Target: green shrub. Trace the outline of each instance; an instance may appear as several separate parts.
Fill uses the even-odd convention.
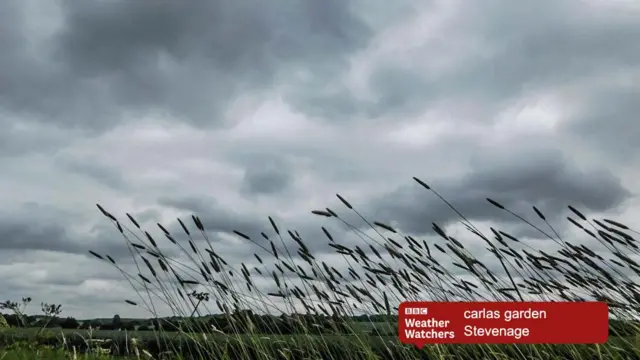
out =
[[[6,329],[10,328],[10,327],[6,320],[2,314],[0,314],[0,330]]]

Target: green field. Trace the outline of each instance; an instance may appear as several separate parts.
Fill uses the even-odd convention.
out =
[[[198,354],[198,350],[193,348],[194,344],[207,347],[208,353],[224,354],[228,359],[242,359],[240,347],[246,346],[269,352],[278,353],[278,349],[295,349],[306,354],[313,353],[313,349],[322,348],[325,358],[335,358],[340,355],[354,355],[350,351],[355,348],[369,349],[376,359],[392,359],[418,356],[423,359],[441,359],[440,354],[449,354],[458,358],[471,359],[480,354],[489,358],[505,358],[495,354],[518,356],[528,354],[527,358],[586,358],[592,355],[602,359],[633,359],[640,358],[640,349],[636,346],[635,338],[611,337],[606,345],[581,345],[577,346],[561,345],[553,346],[499,345],[495,346],[475,345],[426,346],[421,352],[412,347],[400,344],[396,336],[328,335],[288,335],[208,334],[188,334],[176,332],[159,334],[153,331],[125,331],[97,330],[89,332],[82,330],[58,329],[42,331],[36,328],[8,329],[0,331],[0,341],[3,345],[1,360],[42,358],[51,359],[67,359],[70,352],[76,352],[76,357],[89,359],[100,358],[134,356],[120,351],[130,345],[132,339],[145,346],[156,343],[165,344],[165,350],[151,345],[151,351],[158,354],[169,349],[180,349]],[[85,349],[90,344],[102,350],[100,355]],[[364,352],[355,357],[359,359],[369,359],[368,355]],[[67,349],[58,347],[64,340]],[[372,324],[367,324],[363,330],[372,328]],[[98,340],[111,340],[105,344]],[[374,324],[384,327],[387,323]]]

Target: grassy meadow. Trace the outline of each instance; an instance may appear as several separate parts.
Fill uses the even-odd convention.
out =
[[[467,231],[463,241],[446,233],[442,226],[432,223],[433,232],[439,236],[437,241],[427,241],[405,234],[380,219],[366,219],[343,196],[337,195],[344,207],[340,209],[316,209],[311,212],[322,221],[332,221],[351,230],[359,239],[357,243],[345,242],[323,227],[326,243],[321,254],[297,231],[283,228],[270,217],[262,234],[247,234],[237,228],[235,235],[255,248],[253,263],[232,263],[219,253],[200,219],[194,215],[187,221],[178,219],[182,234],[174,234],[158,223],[163,238],[154,238],[129,213],[121,220],[98,205],[98,209],[122,236],[124,246],[129,250],[137,269],[133,274],[109,255],[90,251],[97,261],[107,262],[128,281],[139,297],[123,300],[123,306],[135,307],[156,320],[153,330],[56,329],[36,327],[13,327],[0,330],[0,359],[77,359],[112,358],[179,359],[390,359],[640,359],[640,333],[635,322],[640,301],[640,294],[637,231],[612,219],[590,219],[570,205],[568,223],[584,235],[579,242],[566,239],[549,223],[543,209],[533,207],[529,214],[518,214],[502,206],[497,199],[487,199],[487,212],[501,212],[528,226],[544,240],[545,248],[493,227],[483,232],[421,179],[414,178],[416,185],[424,189],[424,196],[434,196],[447,204]],[[421,349],[399,343],[396,336],[398,303],[409,300],[460,301],[547,301],[551,299],[567,301],[600,300],[610,304],[610,342],[604,345],[503,345],[429,345]],[[156,309],[158,303],[171,309],[175,317],[161,318]],[[328,250],[340,259],[341,267],[323,260]],[[167,256],[160,243],[175,247],[181,256]],[[360,220],[358,224],[346,220],[347,214]],[[483,244],[469,248],[470,243]],[[488,259],[499,267],[490,266]]]

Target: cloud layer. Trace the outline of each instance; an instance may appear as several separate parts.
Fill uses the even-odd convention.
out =
[[[0,245],[3,294],[14,300],[28,295],[38,300],[63,303],[66,314],[80,317],[134,315],[121,302],[133,292],[114,269],[87,257],[89,248],[126,262],[128,252],[118,232],[95,208],[97,202],[122,219],[128,211],[159,236],[158,222],[177,230],[176,217],[200,216],[221,254],[238,262],[251,260],[257,248],[230,235],[236,229],[255,237],[271,230],[267,216],[313,240],[314,251],[330,252],[319,226],[326,226],[346,241],[358,241],[343,225],[324,222],[308,212],[329,207],[354,219],[334,196],[339,192],[364,214],[425,239],[432,237],[431,222],[456,229],[457,215],[412,180],[414,175],[429,183],[472,221],[497,226],[544,244],[525,228],[487,203],[486,197],[496,199],[514,211],[532,216],[531,205],[539,208],[564,232],[567,204],[593,214],[610,216],[632,224],[638,215],[638,163],[640,54],[640,8],[631,2],[547,0],[530,3],[494,0],[475,6],[463,1],[356,1],[320,0],[255,2],[187,0],[97,1],[64,0],[48,3],[9,0],[0,3],[0,179]]]

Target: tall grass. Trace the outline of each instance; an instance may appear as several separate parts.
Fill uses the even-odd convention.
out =
[[[178,218],[183,235],[172,234],[159,223],[164,239],[156,239],[128,213],[125,224],[99,205],[99,210],[111,221],[122,235],[137,271],[131,272],[108,255],[90,251],[92,255],[113,265],[137,292],[139,298],[125,300],[128,304],[159,318],[159,304],[184,320],[175,333],[164,332],[162,320],[155,340],[160,351],[168,350],[197,358],[216,359],[320,359],[341,359],[494,358],[625,358],[638,356],[630,334],[622,334],[607,346],[489,346],[428,346],[421,350],[398,344],[394,336],[374,336],[356,327],[349,317],[362,314],[396,316],[398,303],[409,300],[463,301],[484,300],[492,301],[551,300],[579,301],[594,299],[608,302],[613,319],[636,319],[640,297],[636,278],[640,272],[640,265],[634,259],[639,249],[633,235],[639,234],[625,225],[609,219],[589,219],[571,205],[568,221],[603,250],[599,251],[582,243],[573,243],[563,238],[540,209],[533,206],[530,220],[487,198],[487,212],[492,207],[528,225],[556,249],[539,250],[537,245],[493,228],[484,233],[426,183],[414,177],[418,186],[448,205],[471,236],[487,246],[481,252],[471,251],[437,224],[431,225],[439,240],[430,242],[414,238],[383,222],[366,219],[342,196],[336,195],[347,211],[352,212],[366,224],[366,228],[349,223],[333,209],[313,210],[313,215],[341,223],[360,239],[357,244],[342,242],[323,227],[328,249],[341,258],[342,267],[322,261],[327,252],[315,253],[296,230],[285,230],[269,217],[270,230],[259,234],[244,234],[240,228],[233,233],[256,249],[253,264],[226,261],[209,237],[205,226],[197,216],[192,216],[189,225]],[[219,312],[228,324],[228,329],[217,329],[198,319]],[[157,244],[162,241],[170,243],[179,254],[171,256]],[[296,336],[285,336],[282,323],[288,323],[296,332]],[[317,331],[322,326],[335,329],[338,335]],[[242,310],[286,316],[257,316]],[[179,336],[187,348],[178,349],[175,340]],[[493,258],[499,269],[488,266],[487,258]]]

